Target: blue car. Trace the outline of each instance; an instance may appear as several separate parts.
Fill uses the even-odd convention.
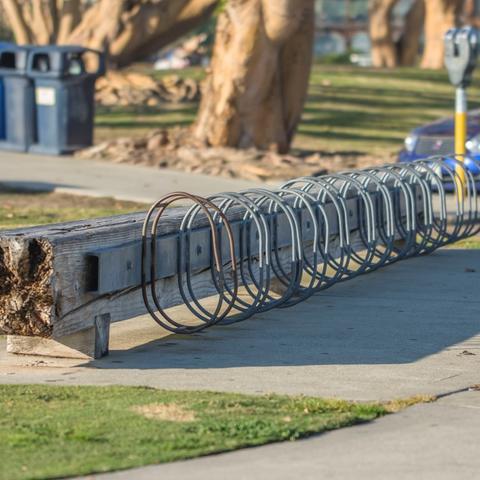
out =
[[[399,153],[398,162],[411,162],[417,160],[424,159],[436,155],[448,156],[453,154],[455,149],[454,134],[454,118],[444,118],[416,128],[406,137],[404,149]],[[477,190],[480,190],[480,110],[473,110],[468,113],[468,120],[465,164],[476,180]],[[450,163],[447,158],[446,162],[454,168],[455,163],[452,158]]]

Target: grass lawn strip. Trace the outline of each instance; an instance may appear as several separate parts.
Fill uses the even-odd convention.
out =
[[[480,249],[480,237],[476,236],[470,238],[464,239],[450,245],[446,248],[455,249]]]
[[[0,181],[0,229],[10,229],[70,221],[142,211],[148,209],[145,204],[117,200],[110,198],[100,198],[54,193],[38,193],[13,191],[2,186]]]
[[[388,413],[427,399],[421,398],[384,405],[357,403],[308,397],[266,396],[254,396],[228,393],[164,391],[149,388],[129,387],[65,387],[38,385],[0,385],[0,480],[53,478],[109,471],[184,459],[279,441],[294,440],[314,434],[372,420]]]

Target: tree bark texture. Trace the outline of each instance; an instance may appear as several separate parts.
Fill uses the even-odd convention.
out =
[[[464,0],[425,0],[425,46],[421,64],[421,68],[434,69],[439,69],[443,67],[444,61],[444,36],[447,30],[456,26],[458,22],[459,16],[462,11]]]
[[[210,71],[204,84],[203,94],[194,131],[196,137],[210,146],[223,146],[241,148],[271,149],[280,152],[288,151],[301,116],[307,91],[311,67],[314,32],[314,0],[229,0],[218,20],[215,43]]]
[[[405,20],[405,25],[404,32],[399,43],[399,63],[403,66],[412,66],[416,64],[418,53],[419,55],[420,39],[423,31],[423,27],[425,16],[425,0],[415,0],[407,14]]]
[[[371,48],[372,62],[374,67],[387,67],[391,68],[397,66],[397,53],[395,44],[393,39],[391,18],[393,9],[398,0],[369,0],[369,31],[371,43]]]
[[[1,0],[9,24],[18,44],[77,44],[107,52],[110,64],[121,67],[157,51],[180,37],[206,20],[213,12],[219,0],[99,0],[90,6],[79,0],[34,0],[27,2],[16,0]]]

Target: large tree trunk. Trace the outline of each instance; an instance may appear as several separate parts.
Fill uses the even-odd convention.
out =
[[[394,7],[398,0],[369,0],[369,31],[371,43],[371,53],[373,66],[378,67],[395,67],[398,63],[396,47],[392,35],[391,15]]]
[[[261,149],[272,149],[282,152],[288,151],[302,113],[308,85],[311,66],[314,29],[314,0],[229,0],[218,20],[215,44],[210,72],[205,82],[203,95],[194,131],[196,137],[210,146],[226,146],[240,148],[255,147]]]
[[[478,13],[477,1],[475,0],[464,0],[463,10],[461,19],[463,23],[470,24],[472,20],[474,20]]]
[[[439,69],[443,67],[444,61],[444,36],[447,30],[456,26],[458,18],[463,6],[463,0],[425,0],[426,11],[425,12],[425,47],[421,63],[421,68]]]
[[[32,43],[36,44],[59,43],[78,44],[107,52],[111,65],[124,66],[136,60],[143,58],[176,40],[206,20],[213,12],[219,0],[98,0],[89,7],[80,0],[33,0],[26,2],[19,0],[0,0],[3,4],[8,20],[18,44]]]
[[[3,0],[3,7],[11,29],[18,44],[27,44],[31,42],[31,33],[26,20],[23,14],[22,9],[18,2],[15,0]]]
[[[476,0],[465,0],[461,21],[462,24],[471,25],[477,28],[480,28],[480,7]]]
[[[419,51],[420,39],[423,29],[425,14],[425,4],[424,0],[415,0],[407,14],[405,20],[405,27],[404,32],[400,41],[400,46],[399,63],[404,66],[411,66],[415,65]]]
[[[56,38],[58,44],[65,44],[68,40],[69,36],[76,26],[80,23],[81,17],[81,7],[80,0],[64,0],[60,10],[58,22],[58,29],[57,40]]]

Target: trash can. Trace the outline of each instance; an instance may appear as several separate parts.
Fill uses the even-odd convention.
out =
[[[33,48],[30,53],[28,63],[28,75],[32,79],[35,93],[35,118],[36,130],[34,143],[30,146],[29,151],[39,153],[59,154],[70,153],[76,150],[92,145],[93,141],[95,82],[97,78],[105,73],[105,58],[101,52],[77,46],[47,46]],[[89,67],[93,58],[95,65],[93,72]]]
[[[6,133],[5,128],[6,121],[5,118],[5,99],[4,90],[3,77],[0,76],[0,141],[5,140]],[[4,42],[0,42],[0,52],[3,48],[7,48],[11,46],[11,44]]]
[[[0,139],[0,149],[27,151],[33,140],[34,130],[34,99],[32,83],[27,76],[29,46],[3,45],[0,49],[0,78],[2,83],[0,100],[3,96],[3,135]],[[2,110],[0,106],[0,115],[2,114]]]

